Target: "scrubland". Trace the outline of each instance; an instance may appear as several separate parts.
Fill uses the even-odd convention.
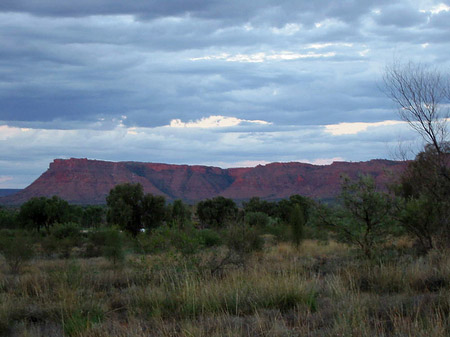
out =
[[[362,258],[349,248],[334,241],[324,242],[305,240],[298,249],[290,243],[277,241],[266,234],[263,248],[236,255],[224,244],[185,254],[176,249],[167,249],[159,252],[140,254],[130,251],[122,261],[115,263],[102,257],[87,258],[75,253],[67,258],[37,256],[22,267],[20,273],[12,273],[4,259],[0,259],[0,334],[7,336],[209,336],[427,336],[442,337],[450,335],[450,256],[447,251],[431,251],[425,256],[415,256],[405,253],[411,244],[406,240],[399,240],[372,260]]]

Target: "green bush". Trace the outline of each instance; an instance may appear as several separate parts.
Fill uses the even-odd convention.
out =
[[[18,227],[18,223],[17,219],[18,217],[18,213],[14,210],[3,208],[0,205],[0,229],[3,228],[13,229]]]
[[[77,223],[70,222],[69,223],[55,224],[50,231],[50,235],[46,240],[53,240],[56,245],[56,251],[60,256],[65,258],[69,258],[74,247],[81,246],[82,242],[82,236],[80,231],[80,227]]]
[[[289,226],[286,224],[281,222],[279,223],[272,223],[268,225],[264,228],[264,233],[270,234],[274,236],[275,237],[277,241],[288,241],[289,239],[289,235],[290,231],[289,230]]]
[[[192,228],[183,230],[174,227],[162,226],[148,233],[138,235],[137,238],[138,247],[141,252],[150,253],[156,253],[169,250],[174,249],[184,254],[192,254],[197,252],[204,244],[203,238],[198,231]]]
[[[289,224],[291,228],[291,239],[297,248],[299,247],[301,243],[304,239],[305,233],[304,229],[305,225],[305,221],[304,212],[300,205],[296,204],[297,205],[294,205],[291,211],[289,220]]]
[[[123,238],[121,232],[115,229],[112,229],[105,231],[105,243],[103,249],[103,255],[108,259],[115,265],[119,262],[123,261],[125,257],[124,248]]]
[[[271,218],[266,214],[262,212],[247,212],[244,219],[245,223],[250,226],[254,226],[262,228],[262,227],[266,227],[271,222]]]
[[[88,233],[87,241],[85,251],[85,257],[98,257],[103,255],[103,248],[106,244],[107,238],[107,233],[109,229],[102,228],[102,229],[93,230]]]
[[[80,227],[78,224],[71,222],[67,222],[69,223],[55,224],[51,231],[51,235],[57,239],[71,238],[75,240],[79,240],[81,237]]]
[[[222,239],[218,232],[211,229],[204,229],[198,231],[198,235],[201,241],[205,247],[211,247],[218,246],[222,243]]]
[[[9,266],[10,266],[11,272],[16,274],[19,273],[24,264],[31,259],[34,255],[33,242],[27,232],[21,231],[11,232],[13,231],[2,231],[0,235],[0,252],[4,257]]]
[[[240,254],[247,254],[252,252],[262,250],[264,242],[260,235],[260,232],[255,228],[239,225],[235,225],[228,228],[225,232],[225,244],[231,249],[235,251]]]

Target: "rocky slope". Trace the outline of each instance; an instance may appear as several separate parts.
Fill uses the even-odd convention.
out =
[[[383,185],[405,168],[405,163],[385,160],[373,160],[366,162],[335,162],[330,165],[314,165],[296,162],[286,163],[276,163],[250,168],[241,168],[223,169],[216,167],[163,164],[132,162],[112,162],[83,159],[55,159],[50,165],[49,169],[28,187],[13,195],[0,198],[0,204],[20,204],[34,196],[51,196],[56,195],[72,203],[85,204],[98,204],[105,203],[105,197],[116,184],[127,182],[142,184],[145,192],[165,196],[168,200],[178,199],[193,202],[220,195],[237,200],[242,200],[257,196],[267,199],[278,199],[297,194],[323,199],[332,198],[339,194],[342,173],[354,178],[361,174],[370,174],[374,176],[378,184]]]

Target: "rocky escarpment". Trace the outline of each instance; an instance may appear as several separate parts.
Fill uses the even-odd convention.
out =
[[[405,163],[385,160],[373,160],[365,162],[335,162],[330,165],[314,165],[296,162],[286,163],[276,163],[250,168],[242,168],[222,169],[217,167],[131,162],[112,162],[84,159],[55,159],[41,176],[28,187],[13,195],[0,198],[0,204],[20,204],[35,196],[51,196],[56,195],[72,203],[85,204],[98,204],[105,203],[105,199],[111,188],[120,183],[129,182],[142,184],[145,192],[165,196],[168,200],[178,199],[193,202],[220,195],[237,200],[242,200],[257,196],[267,199],[278,199],[287,197],[293,194],[299,194],[319,199],[332,198],[339,194],[342,173],[354,178],[361,174],[371,174],[379,185],[383,185],[405,168]]]

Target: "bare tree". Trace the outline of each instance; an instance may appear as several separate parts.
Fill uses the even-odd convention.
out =
[[[448,133],[447,124],[449,116],[450,90],[450,82],[448,74],[440,72],[425,65],[411,62],[404,64],[395,61],[392,65],[387,66],[383,77],[385,94],[395,102],[399,109],[399,115],[405,121],[416,131],[422,136],[427,143],[432,145],[440,156],[445,151],[445,147],[448,140]]]

